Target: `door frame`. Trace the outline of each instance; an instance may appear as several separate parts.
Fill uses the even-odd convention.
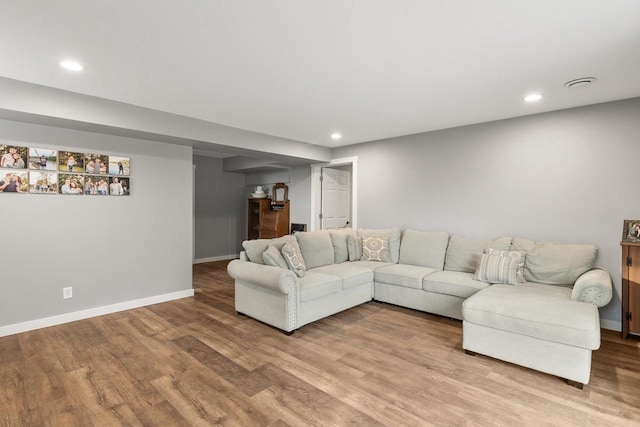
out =
[[[321,222],[319,216],[322,208],[321,201],[322,188],[320,179],[322,172],[322,168],[329,167],[351,165],[351,228],[357,229],[357,174],[358,156],[351,157],[347,157],[334,159],[327,163],[315,164],[311,164],[311,189],[310,193],[311,199],[311,211],[309,231],[321,230]]]

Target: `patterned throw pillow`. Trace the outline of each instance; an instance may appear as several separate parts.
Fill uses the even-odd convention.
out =
[[[280,267],[278,268],[288,269],[288,266],[285,260],[280,251],[273,244],[269,244],[267,249],[263,253],[263,259],[265,264],[269,266]]]
[[[385,262],[390,262],[389,242],[388,238],[371,237],[367,238],[362,238],[362,260],[376,261]]]
[[[286,243],[282,248],[282,254],[290,270],[294,272],[299,278],[304,277],[306,269],[305,263],[299,248],[297,244]]]
[[[524,253],[517,251],[501,251],[489,248],[485,248],[482,255],[475,274],[475,280],[492,283],[516,285],[525,282],[523,274],[525,257]]]
[[[349,261],[360,261],[362,257],[362,239],[360,236],[348,235],[347,238],[347,244],[349,257]]]

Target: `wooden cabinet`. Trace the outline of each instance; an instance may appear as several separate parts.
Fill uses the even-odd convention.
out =
[[[277,205],[272,205],[272,199],[262,199],[254,198],[248,200],[248,239],[269,238],[273,238],[283,236],[289,234],[290,217],[289,210],[289,201],[287,200],[282,202]]]
[[[622,242],[622,337],[626,338],[629,334],[640,335],[640,243],[628,243]]]

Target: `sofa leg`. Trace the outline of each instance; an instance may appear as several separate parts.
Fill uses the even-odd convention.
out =
[[[466,349],[464,349],[465,354],[472,356],[475,356],[477,353],[474,352]]]
[[[245,317],[246,316],[245,314],[238,311],[236,311],[236,314],[241,317]]]
[[[293,331],[283,331],[283,332],[286,336],[290,336],[294,334],[295,332],[295,330],[291,330]]]
[[[576,381],[574,381],[567,379],[567,383],[571,386],[575,387],[581,390],[583,389],[584,384]]]

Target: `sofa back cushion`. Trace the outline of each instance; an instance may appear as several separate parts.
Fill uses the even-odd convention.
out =
[[[389,238],[389,255],[391,263],[399,263],[400,241],[400,231],[398,228],[378,229],[367,229],[359,228],[357,231],[357,235],[363,239],[368,238]]]
[[[278,238],[270,239],[263,239],[247,240],[243,241],[242,245],[249,260],[250,261],[255,263],[264,264],[263,254],[270,244],[280,251],[286,242],[295,243],[296,241],[295,237],[291,235],[287,235]]]
[[[524,276],[526,281],[555,285],[573,286],[579,276],[594,267],[598,249],[595,245],[587,244],[564,244],[548,242],[537,242],[522,238],[513,238],[511,249],[526,253],[524,269]]]
[[[449,238],[448,233],[443,231],[436,231],[432,232],[411,230],[405,230],[402,237],[399,260],[401,264],[405,264],[442,269],[444,265],[447,246]]]
[[[334,251],[332,241],[328,230],[319,230],[321,231],[307,232],[299,232],[294,234],[299,246],[307,269],[324,266],[330,264],[334,264]]]
[[[512,240],[511,237],[505,237],[494,240],[479,240],[455,235],[450,238],[446,253],[444,269],[446,270],[472,273],[476,271],[480,259],[485,248],[489,248],[501,251],[509,251]]]
[[[341,263],[349,260],[349,254],[347,241],[347,237],[350,235],[355,236],[355,230],[348,228],[340,228],[336,229],[328,229],[329,232],[334,252],[334,263]]]

